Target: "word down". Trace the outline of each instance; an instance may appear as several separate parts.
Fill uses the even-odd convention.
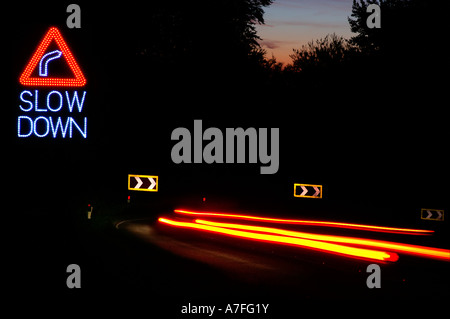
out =
[[[49,92],[45,92],[38,90],[23,90],[19,95],[20,104],[19,108],[23,115],[18,116],[17,121],[17,136],[21,138],[35,136],[40,138],[50,136],[54,138],[60,137],[65,139],[67,137],[72,138],[77,132],[82,138],[87,138],[87,117],[81,117],[86,98],[86,91],[79,92],[77,91],[67,91],[62,92],[55,90]],[[62,113],[70,116],[58,116]]]

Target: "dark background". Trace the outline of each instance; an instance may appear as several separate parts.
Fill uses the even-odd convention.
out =
[[[4,150],[6,179],[5,209],[7,217],[6,237],[12,238],[10,265],[19,291],[30,284],[26,274],[34,264],[46,275],[35,279],[38,285],[52,285],[64,276],[64,268],[74,256],[82,255],[78,247],[80,232],[78,221],[88,205],[123,205],[127,196],[127,174],[159,175],[160,181],[158,194],[132,194],[138,201],[161,201],[168,209],[198,201],[205,197],[219,207],[342,221],[428,227],[420,218],[420,208],[448,209],[448,174],[446,155],[447,139],[444,86],[447,64],[437,42],[445,30],[428,24],[414,27],[412,31],[422,30],[418,36],[406,38],[417,43],[411,57],[396,51],[395,60],[388,55],[376,60],[363,60],[342,71],[305,77],[289,74],[273,75],[240,52],[243,48],[235,40],[229,18],[232,7],[221,1],[180,2],[100,3],[81,2],[82,29],[68,29],[65,24],[67,2],[17,3],[7,10],[11,22],[3,28],[6,40],[4,47],[10,61],[3,122],[7,139]],[[50,26],[58,26],[87,79],[87,86],[77,89],[88,91],[83,112],[88,118],[88,139],[16,138],[19,95],[23,88],[18,79],[29,58]],[[193,135],[193,119],[203,119],[203,128],[218,127],[224,132],[227,127],[280,128],[279,171],[273,175],[259,175],[260,164],[174,164],[169,156],[174,142],[169,137],[176,127],[187,127]],[[324,199],[315,201],[293,198],[293,183],[322,184]],[[421,35],[430,41],[427,55],[420,60],[413,58],[421,55]],[[438,7],[432,11],[439,21]]]
[[[161,172],[173,177],[184,173],[196,175],[193,185],[205,183],[200,179],[212,176],[225,186],[228,179],[234,187],[245,184],[223,176],[276,179],[291,186],[291,181],[331,185],[323,190],[330,198],[358,201],[415,203],[419,206],[442,207],[446,189],[443,148],[446,139],[442,75],[447,65],[437,49],[420,60],[410,61],[421,53],[419,44],[407,55],[400,56],[396,50],[396,61],[388,60],[389,55],[377,60],[363,60],[364,64],[336,73],[313,74],[310,78],[284,78],[278,80],[238,53],[237,43],[224,37],[233,35],[227,22],[226,4],[187,3],[174,1],[163,5],[152,2],[115,5],[82,3],[82,29],[68,29],[65,25],[65,3],[19,5],[9,11],[15,18],[7,51],[12,59],[9,86],[7,132],[13,165],[23,161],[14,171],[16,175],[24,170],[45,175],[54,172],[69,179],[73,188],[79,191],[108,178],[119,181],[128,173],[155,174]],[[88,139],[16,138],[16,127],[18,96],[22,89],[17,79],[37,44],[51,25],[59,26],[89,82],[78,91],[88,90],[84,112],[88,118]],[[218,127],[224,132],[226,127],[280,127],[280,169],[274,176],[259,176],[259,165],[205,164],[172,164],[170,151],[175,142],[170,140],[170,134],[176,127],[185,127],[193,131],[193,119],[203,119],[203,128]],[[442,32],[435,26],[414,27],[411,31],[424,30],[416,36],[427,35],[432,43]],[[101,187],[92,187],[91,192],[100,193],[110,183],[103,183]],[[399,36],[400,48],[413,39],[405,32],[407,41]],[[36,182],[54,184],[52,178],[34,178]]]

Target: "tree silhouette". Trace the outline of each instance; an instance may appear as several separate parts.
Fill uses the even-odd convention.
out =
[[[380,5],[380,2],[376,0],[370,0],[366,3],[364,0],[356,1],[358,0],[353,0],[351,19],[349,16],[348,20],[352,32],[358,34],[351,38],[351,42],[356,45],[364,51],[369,52],[375,51],[380,49],[380,41],[379,36],[382,30],[375,28],[368,28],[366,21],[370,13],[366,13],[367,6],[374,3]],[[385,23],[384,16],[386,12],[382,9],[383,24],[383,28]]]
[[[228,68],[237,64],[241,66],[252,60],[260,61],[261,57],[255,25],[264,23],[263,16],[264,12],[263,8],[271,4],[273,0],[221,0],[211,1],[201,0],[192,2],[175,0],[161,1],[148,8],[143,7],[141,11],[145,12],[146,16],[136,20],[138,24],[135,44],[137,42],[136,53],[149,63],[162,66],[165,70],[169,67],[177,68],[188,65],[197,68],[204,66],[210,68],[209,64],[213,63],[218,67]]]
[[[293,62],[291,67],[295,71],[309,71],[313,70],[318,71],[325,69],[335,68],[343,63],[350,58],[355,51],[357,49],[349,43],[349,41],[334,33],[327,35],[323,38],[308,42],[308,44],[301,47],[301,49],[293,49],[294,53],[290,55]]]
[[[439,70],[447,72],[444,67],[448,67],[447,58],[442,47],[447,31],[447,22],[448,3],[434,0],[353,0],[352,13],[348,19],[351,31],[357,34],[349,40],[360,49],[364,60],[362,63],[377,71],[379,78],[378,82],[384,81],[388,84],[400,85],[404,88],[410,90],[418,86],[423,92],[425,87],[434,90],[442,81],[437,74]],[[370,13],[366,12],[366,7],[372,3],[379,5],[381,10],[381,28],[370,29],[367,25],[366,21]]]
[[[414,74],[430,69],[431,65],[438,67],[435,63],[440,63],[436,58],[439,52],[432,48],[442,42],[441,37],[445,22],[444,11],[437,1],[423,0],[353,0],[352,15],[348,19],[352,32],[357,34],[351,38],[351,43],[359,47],[362,52],[368,56],[377,57],[377,61],[372,59],[369,63],[376,63],[380,66],[383,65],[390,69],[395,68],[407,73],[414,69]],[[366,23],[367,17],[371,14],[366,12],[366,7],[372,3],[379,5],[381,10],[381,28],[369,28]]]

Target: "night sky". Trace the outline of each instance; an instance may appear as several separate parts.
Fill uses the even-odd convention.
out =
[[[263,48],[267,50],[269,57],[273,54],[276,59],[285,64],[292,63],[289,56],[292,52],[292,48],[299,48],[306,43],[315,39],[322,38],[331,33],[335,33],[345,38],[349,38],[353,35],[350,31],[349,25],[347,19],[351,12],[352,0],[279,0],[274,2],[271,6],[265,9],[265,24],[258,26],[258,33],[262,39],[260,42]]]

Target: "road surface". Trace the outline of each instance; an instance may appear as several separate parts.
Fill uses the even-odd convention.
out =
[[[155,279],[148,286],[155,294],[171,296],[192,296],[225,298],[230,297],[251,297],[298,299],[302,300],[315,299],[399,299],[444,298],[448,287],[448,262],[400,254],[397,262],[379,262],[381,273],[381,289],[368,289],[366,282],[368,275],[367,266],[375,261],[364,260],[308,249],[245,239],[191,229],[181,229],[162,224],[153,218],[123,220],[116,224],[116,229],[129,240],[138,239],[142,248],[141,254],[148,255],[142,259],[149,263],[147,271],[158,273],[147,277]],[[409,238],[405,235],[397,235],[402,239]],[[391,238],[392,234],[382,235]]]

